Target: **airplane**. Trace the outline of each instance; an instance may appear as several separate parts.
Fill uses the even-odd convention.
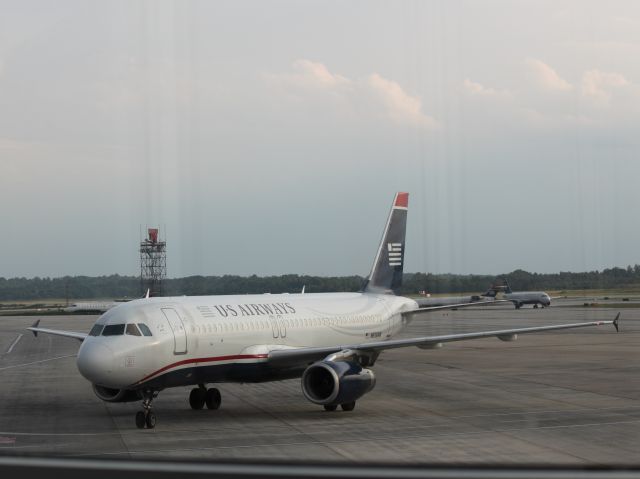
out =
[[[514,292],[511,289],[506,279],[502,279],[502,284],[494,284],[483,296],[488,298],[508,300],[512,302],[516,309],[520,309],[523,305],[532,304],[534,308],[538,308],[538,306],[546,307],[550,306],[552,298],[544,291],[536,291]]]
[[[130,300],[128,298],[123,300],[108,301],[98,302],[100,301],[82,302],[74,303],[64,308],[63,311],[72,313],[76,312],[93,313],[104,313],[110,309]],[[150,296],[151,290],[147,288],[144,298],[149,298]]]
[[[81,340],[77,358],[77,369],[92,385],[96,396],[106,402],[125,402],[142,400],[142,409],[134,416],[137,428],[155,428],[157,419],[151,403],[163,389],[195,385],[190,392],[189,403],[192,409],[218,409],[221,405],[221,392],[208,384],[231,382],[251,383],[301,378],[302,393],[306,399],[328,411],[352,411],[360,398],[374,388],[376,381],[372,368],[380,354],[386,350],[414,346],[426,350],[438,348],[448,342],[494,337],[504,341],[514,341],[520,334],[613,324],[617,331],[619,315],[612,321],[599,321],[399,339],[392,339],[414,318],[434,311],[476,305],[476,303],[421,308],[417,300],[397,295],[403,276],[408,194],[402,192],[395,195],[370,274],[359,292],[339,293],[268,294],[140,298],[117,306],[99,317],[89,333],[55,330],[39,327],[39,320],[29,329],[35,334],[51,334]]]
[[[464,303],[480,303],[477,305],[487,305],[490,303],[500,303],[505,302],[492,297],[481,295],[473,295],[469,296],[449,296],[422,298],[416,299],[421,307],[432,306],[449,306]]]
[[[103,313],[107,311],[112,308],[122,304],[122,301],[111,301],[99,302],[82,302],[74,303],[62,309],[65,312],[72,312]]]

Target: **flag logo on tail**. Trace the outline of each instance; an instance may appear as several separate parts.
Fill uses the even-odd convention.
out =
[[[387,245],[389,262],[389,266],[402,266],[402,243],[388,243]]]

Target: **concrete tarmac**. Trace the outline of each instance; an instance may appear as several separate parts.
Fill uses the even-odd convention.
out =
[[[378,462],[442,464],[640,465],[640,309],[622,309],[620,334],[612,326],[522,336],[514,342],[485,339],[449,344],[440,350],[400,349],[383,353],[374,368],[377,378],[376,388],[358,401],[355,411],[330,413],[304,400],[298,380],[262,384],[220,385],[223,406],[217,411],[192,411],[188,404],[189,387],[163,390],[153,404],[159,422],[155,430],[138,430],[133,422],[140,403],[107,404],[95,397],[88,382],[77,371],[74,357],[80,344],[75,340],[44,335],[35,338],[26,329],[37,317],[2,317],[0,321],[0,455],[30,454],[81,457],[159,458],[229,460],[339,461],[371,464]],[[516,310],[505,306],[433,313],[411,324],[402,337],[609,319],[618,311],[605,308],[566,307]],[[98,316],[43,316],[41,326],[87,332]]]

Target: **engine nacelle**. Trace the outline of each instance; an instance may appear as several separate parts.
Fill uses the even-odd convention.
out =
[[[371,370],[362,368],[358,363],[343,361],[319,361],[308,367],[304,372],[302,378],[302,391],[306,398],[313,403],[321,405],[336,405],[348,403],[356,400],[374,388],[376,382],[374,374]]]
[[[121,402],[133,402],[142,399],[142,394],[138,391],[122,389],[115,389],[93,384],[92,386],[94,392],[98,398],[106,402],[120,403]]]

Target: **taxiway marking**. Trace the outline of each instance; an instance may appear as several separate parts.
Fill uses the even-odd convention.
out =
[[[23,334],[21,332],[12,343],[8,349],[5,354],[10,354],[21,338],[22,338]]]
[[[68,355],[51,358],[46,359],[32,362],[14,365],[2,367],[1,366],[0,371],[10,369],[27,366],[41,363],[55,360],[77,356],[77,354],[70,354],[72,355]]]

